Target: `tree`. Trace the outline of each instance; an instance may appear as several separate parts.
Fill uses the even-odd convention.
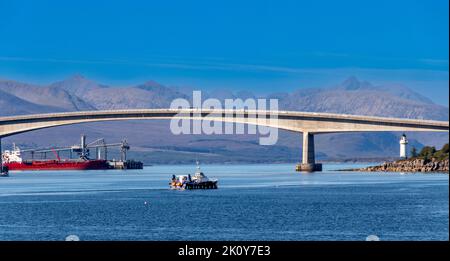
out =
[[[432,158],[434,154],[436,151],[435,147],[427,146],[425,146],[425,148],[424,146],[419,154],[419,156],[427,160]]]
[[[448,143],[444,145],[442,149],[441,148],[442,153],[449,153],[449,144]]]
[[[417,157],[417,149],[413,146],[412,145],[411,152],[411,157],[413,158]]]
[[[440,160],[442,160],[449,157],[449,144],[445,144],[442,149],[434,153],[434,157]]]
[[[432,160],[430,159],[434,158],[438,160],[444,160],[449,158],[449,152],[450,150],[449,145],[447,142],[440,150],[436,150],[436,148],[431,146],[426,146],[421,149],[420,153],[417,153],[417,151],[415,147],[411,147],[411,153],[413,159],[415,157],[427,160]]]

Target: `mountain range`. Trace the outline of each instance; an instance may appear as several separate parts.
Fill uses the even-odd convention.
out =
[[[112,142],[126,137],[132,146],[131,156],[149,163],[186,163],[199,158],[207,162],[292,162],[300,160],[301,146],[301,134],[280,131],[280,138],[276,146],[260,146],[256,135],[171,135],[168,121],[126,121],[124,122],[111,122],[93,123],[46,129],[17,135],[4,139],[5,146],[13,142],[25,148],[73,145],[78,142],[80,133],[87,134],[90,139],[102,137]],[[178,87],[168,87],[153,81],[126,87],[118,87],[101,84],[79,75],[75,75],[64,80],[43,86],[10,80],[0,80],[0,116],[54,112],[117,109],[146,108],[168,108],[173,99],[180,98],[191,99],[192,93]],[[212,97],[222,100],[226,98],[265,98],[278,99],[280,109],[285,110],[321,112],[437,120],[449,120],[449,108],[434,103],[429,99],[404,86],[398,85],[376,85],[350,76],[343,82],[327,88],[300,89],[292,92],[276,92],[266,95],[259,95],[246,90],[234,92],[225,89],[201,92],[204,99]],[[316,154],[321,160],[370,159],[396,157],[398,153],[398,138],[402,133],[377,133],[323,134],[316,136]],[[411,145],[419,148],[425,145],[441,146],[448,141],[448,133],[407,133]],[[252,155],[261,155],[256,158]]]

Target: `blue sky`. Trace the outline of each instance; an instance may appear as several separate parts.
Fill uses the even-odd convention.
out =
[[[227,0],[155,1],[44,1],[0,0],[0,77],[43,84],[79,73],[106,84],[119,85],[133,84],[148,80],[155,80],[167,85],[206,88],[229,88],[235,90],[246,89],[261,93],[280,91],[290,91],[300,88],[333,86],[351,75],[379,84],[388,83],[404,84],[440,104],[448,105],[448,54],[449,46],[448,23],[449,17],[447,0],[420,1],[408,0],[385,1],[381,0],[294,1],[242,1]]]

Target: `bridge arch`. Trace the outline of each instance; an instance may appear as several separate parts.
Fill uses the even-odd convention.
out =
[[[1,149],[1,138],[17,134],[45,128],[91,122],[130,120],[152,120],[157,119],[170,120],[174,119],[181,120],[205,120],[218,121],[239,124],[249,124],[275,128],[290,131],[303,133],[303,157],[300,169],[315,170],[321,168],[315,163],[314,154],[314,135],[321,133],[355,132],[390,131],[449,131],[449,122],[439,121],[404,119],[380,117],[308,112],[282,111],[223,110],[185,109],[143,109],[141,110],[85,111],[47,114],[24,115],[7,117],[0,117],[0,151]]]

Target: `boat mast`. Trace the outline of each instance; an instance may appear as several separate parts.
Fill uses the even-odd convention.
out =
[[[200,172],[200,167],[198,159],[196,162],[196,167],[198,172]]]

